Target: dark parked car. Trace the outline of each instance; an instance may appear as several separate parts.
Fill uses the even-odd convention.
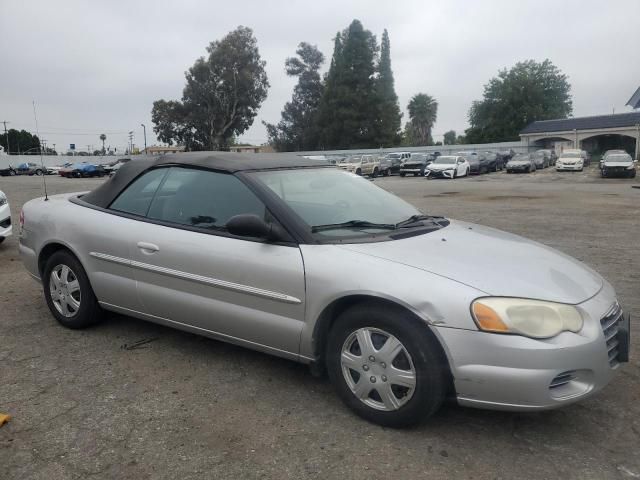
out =
[[[381,175],[388,176],[394,174],[400,173],[400,169],[402,164],[403,158],[403,153],[393,153],[385,156],[380,159],[380,165],[379,170]]]
[[[532,154],[533,159],[536,165],[536,169],[543,169],[549,167],[551,164],[551,159],[550,154],[548,150],[538,150]]]
[[[488,171],[493,171],[495,172],[503,170],[505,162],[501,156],[494,152],[484,152],[484,156],[486,157],[486,162],[488,166]]]
[[[412,154],[410,158],[404,161],[401,166],[399,172],[402,177],[408,174],[411,174],[415,176],[423,176],[425,172],[426,167],[430,164],[435,160],[434,156],[430,154]]]
[[[0,176],[14,176],[17,174],[16,173],[15,169],[10,165],[6,167],[0,167]]]
[[[636,176],[636,163],[628,153],[624,153],[620,154],[616,153],[607,155],[603,162],[601,170],[601,177],[622,176],[633,178]]]
[[[65,168],[61,169],[59,172],[60,176],[71,178],[103,177],[106,173],[102,166],[97,166],[92,164],[84,163],[77,163]]]
[[[487,167],[481,165],[481,160],[477,153],[478,152],[466,152],[458,152],[454,155],[464,157],[468,162],[470,166],[470,174],[478,174],[482,173],[482,169]]]

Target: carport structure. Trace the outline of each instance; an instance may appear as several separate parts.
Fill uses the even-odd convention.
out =
[[[532,122],[521,131],[520,135],[522,142],[531,147],[563,149],[561,148],[580,148],[592,153],[600,153],[610,149],[623,149],[635,156],[636,159],[640,158],[640,110],[628,113],[539,121]]]

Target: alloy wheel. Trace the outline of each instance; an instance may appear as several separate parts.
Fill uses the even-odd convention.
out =
[[[49,289],[52,302],[57,311],[62,315],[68,318],[75,316],[80,308],[81,300],[81,291],[79,281],[77,276],[68,265],[60,264],[52,269],[49,281]]]
[[[343,344],[340,361],[345,382],[353,394],[363,403],[372,408],[383,411],[396,411],[410,400],[416,390],[416,372],[412,359],[404,345],[393,335],[383,330],[375,328],[360,328],[349,335]]]

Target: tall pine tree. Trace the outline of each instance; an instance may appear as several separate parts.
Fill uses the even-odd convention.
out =
[[[401,138],[400,132],[401,122],[401,114],[397,96],[395,90],[393,73],[391,67],[390,42],[387,30],[385,29],[382,36],[380,58],[378,66],[378,76],[376,82],[376,90],[378,98],[377,137],[380,146],[386,147],[390,146],[399,145]]]
[[[311,150],[317,148],[318,140],[317,115],[323,89],[319,69],[324,61],[324,57],[317,47],[304,42],[301,42],[296,51],[298,57],[288,58],[285,63],[286,75],[298,77],[298,83],[295,87],[292,100],[286,103],[281,115],[283,119],[276,125],[263,122],[268,132],[269,142],[277,151]]]
[[[376,90],[376,66],[375,62],[378,48],[375,36],[369,31],[364,29],[360,21],[354,20],[342,34],[336,36],[332,64],[326,78],[326,87],[321,104],[319,117],[321,130],[321,147],[326,149],[374,147],[379,146],[377,138],[378,98]]]

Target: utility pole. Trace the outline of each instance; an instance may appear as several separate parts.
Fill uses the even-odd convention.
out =
[[[9,145],[8,133],[7,126],[6,128],[7,123],[9,123],[11,122],[3,121],[5,134],[6,138],[7,152],[5,153],[9,154],[10,150]]]
[[[143,124],[140,125],[143,127],[144,139],[144,145],[145,151],[144,149],[145,154],[147,153],[147,149],[146,132],[146,126]]]
[[[54,144],[53,142],[53,149],[55,153],[55,155],[57,155],[56,146],[55,142]]]

